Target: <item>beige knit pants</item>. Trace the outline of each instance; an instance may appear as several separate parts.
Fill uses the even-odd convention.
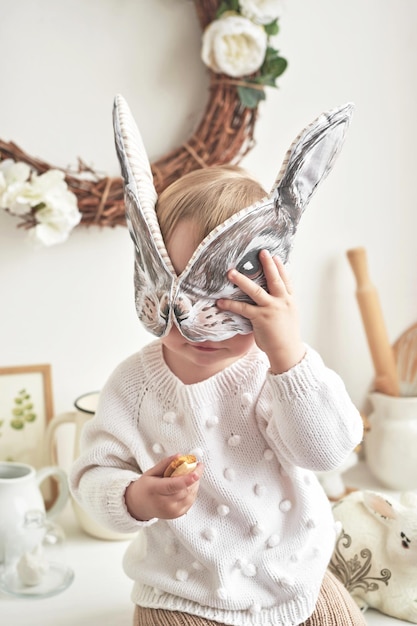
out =
[[[342,584],[328,571],[325,576],[321,590],[314,612],[301,626],[367,626],[363,616],[356,604]],[[152,609],[136,606],[133,626],[226,626],[226,625],[189,614],[158,609]],[[273,626],[281,626],[277,624]]]

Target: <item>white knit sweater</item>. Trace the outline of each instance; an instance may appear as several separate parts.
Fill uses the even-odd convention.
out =
[[[302,362],[283,375],[271,375],[265,355],[256,349],[224,371],[201,383],[184,386],[164,364],[161,345],[157,340],[123,362],[113,373],[100,395],[98,412],[85,428],[81,456],[74,464],[70,478],[72,493],[85,510],[111,529],[128,533],[141,530],[128,548],[124,560],[125,573],[135,581],[131,599],[139,605],[193,613],[217,621],[238,626],[271,625],[289,626],[304,622],[312,613],[335,541],[335,527],[329,503],[313,472],[330,470],[340,465],[362,438],[362,420],[349,398],[341,379],[324,365],[318,354],[309,347]],[[140,523],[129,515],[123,498],[127,485],[163,458],[176,452],[194,453],[206,464],[196,501],[186,515],[170,521],[156,519]]]

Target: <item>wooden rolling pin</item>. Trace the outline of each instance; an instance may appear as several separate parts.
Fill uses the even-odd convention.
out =
[[[389,340],[377,291],[370,279],[368,269],[367,256],[364,247],[347,250],[347,256],[356,279],[357,286],[356,295],[375,372],[374,390],[392,396],[399,396],[399,387],[397,370],[394,353]]]

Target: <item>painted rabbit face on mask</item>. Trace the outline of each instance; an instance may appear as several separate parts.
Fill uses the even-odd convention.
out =
[[[135,300],[138,317],[148,331],[159,337],[166,335],[174,323],[185,338],[192,341],[221,341],[238,334],[248,334],[252,329],[248,319],[217,308],[216,301],[220,298],[250,300],[226,278],[227,271],[234,267],[265,288],[266,284],[258,258],[259,250],[266,249],[285,263],[288,258],[299,221],[309,201],[321,180],[328,174],[343,143],[354,107],[349,104],[323,114],[300,134],[290,148],[270,194],[262,200],[242,209],[210,232],[198,246],[182,273],[177,276],[164,244],[155,210],[157,195],[149,162],[137,126],[125,100],[119,94],[115,99],[113,116],[116,148],[121,167],[124,184],[127,224],[135,247]]]

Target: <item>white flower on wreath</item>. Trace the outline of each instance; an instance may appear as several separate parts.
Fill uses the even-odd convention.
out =
[[[240,11],[243,16],[258,24],[269,24],[281,16],[282,10],[282,0],[239,0]]]
[[[55,169],[51,169],[40,175],[32,172],[29,166],[22,162],[15,162],[11,158],[0,162],[0,208],[4,209],[13,215],[22,217],[24,221],[32,218],[35,223],[28,236],[36,242],[49,246],[65,241],[73,228],[79,224],[82,216],[78,209],[76,195],[69,190],[63,172]]]
[[[226,14],[210,23],[204,31],[202,39],[202,50],[201,54],[203,62],[212,70],[217,73],[223,73],[231,77],[237,78],[249,75],[257,71],[261,66],[265,57],[268,40],[267,35],[263,27],[242,16]]]
[[[34,201],[36,197],[39,201],[35,204],[43,204],[44,206],[36,211],[35,215],[37,223],[35,227],[30,231],[29,236],[36,241],[48,246],[64,242],[68,237],[72,229],[80,223],[81,219],[81,214],[78,209],[76,195],[69,191],[64,180],[64,174],[57,170],[50,170],[33,180],[33,188],[31,192],[33,196]]]
[[[9,209],[14,215],[23,215],[29,213],[31,209],[30,205],[24,197],[24,192],[25,186],[30,175],[30,167],[26,164],[22,162],[16,162],[11,159],[7,159],[0,162],[0,208],[5,209]]]

